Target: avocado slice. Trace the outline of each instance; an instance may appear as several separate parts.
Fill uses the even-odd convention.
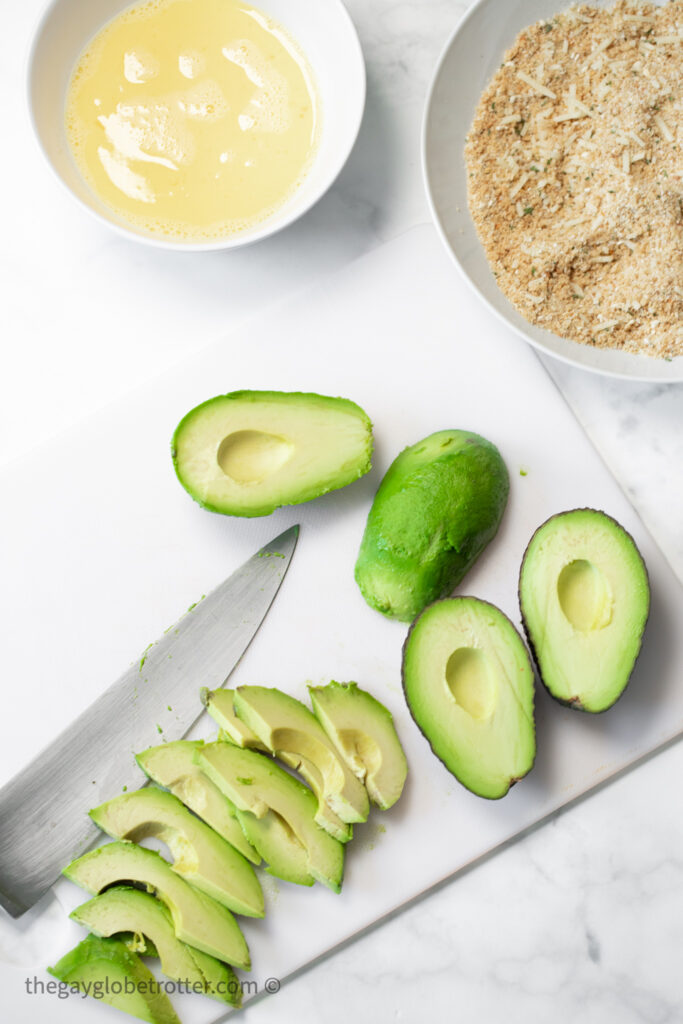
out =
[[[173,856],[172,869],[196,887],[234,912],[247,916],[264,917],[263,893],[253,868],[240,853],[197,817],[192,814],[173,793],[153,787],[146,787],[137,791],[123,793],[92,810],[89,817],[113,838],[135,842],[153,836],[165,842]]]
[[[241,747],[260,750],[270,753],[270,749],[245,722],[238,717],[234,708],[235,691],[224,688],[213,691],[202,690],[202,698],[208,712],[220,728],[219,739],[225,739]],[[316,819],[320,825],[341,842],[348,842],[352,837],[353,833],[351,825],[345,822],[323,801],[319,800]],[[318,770],[303,757],[288,761],[285,755],[281,760],[300,770],[301,774],[310,782],[311,777],[319,776]],[[266,844],[272,849],[273,843]]]
[[[248,841],[236,817],[236,808],[199,769],[194,760],[195,751],[202,741],[178,740],[149,748],[136,756],[137,763],[146,775],[160,785],[165,787],[253,864],[259,865],[261,858]]]
[[[344,857],[344,846],[316,824],[317,800],[311,791],[269,758],[255,751],[240,748],[230,743],[219,742],[206,745],[197,752],[198,765],[234,803],[239,810],[252,813],[258,818],[263,818],[269,810],[275,811],[283,820],[306,851],[308,872],[318,881],[337,892],[341,891]],[[265,849],[260,849],[262,856],[266,857]]]
[[[227,688],[221,688],[213,691],[203,688],[200,695],[207,711],[219,727],[225,739],[240,747],[268,751],[267,747],[244,722],[239,719],[234,710],[234,690]]]
[[[372,425],[366,413],[351,400],[308,393],[290,393],[271,391],[238,391],[209,399],[187,413],[176,428],[172,442],[173,463],[180,483],[199,504],[212,511],[235,516],[251,517],[268,515],[280,506],[303,503],[354,481],[370,470],[372,449]]]
[[[56,965],[48,968],[49,973],[70,986],[79,988],[121,1011],[152,1024],[181,1024],[166,993],[162,991],[153,975],[136,954],[128,948],[124,942],[115,938],[103,938],[89,934],[81,943],[62,957]]]
[[[388,709],[355,682],[343,683],[333,681],[323,687],[308,687],[314,713],[344,761],[365,786],[371,800],[382,809],[388,809],[400,798],[407,774],[407,761],[395,728],[392,716]]]
[[[65,876],[94,895],[116,883],[135,882],[145,886],[148,891],[153,893],[169,908],[177,938],[201,951],[235,966],[249,971],[250,959],[247,944],[235,919],[228,909],[196,888],[172,870],[170,865],[155,851],[127,842],[112,842],[88,852],[72,862],[62,871]]]
[[[650,608],[650,591],[646,566],[632,537],[609,514],[593,509],[576,509],[553,516],[535,532],[525,553],[520,573],[519,592],[523,622],[544,686],[556,700],[571,707],[589,712],[602,712],[613,705],[626,688],[640,650]]]
[[[431,602],[452,592],[497,532],[507,501],[509,486],[507,469],[497,448],[482,436],[462,430],[442,430],[403,450],[392,463],[381,483],[370,510],[355,569],[355,578],[366,602],[373,608],[390,617],[410,622]]]
[[[234,693],[234,712],[272,753],[299,772],[316,795],[319,805],[315,821],[342,842],[351,837],[345,823],[366,821],[369,811],[368,795],[364,787],[342,759],[313,713],[301,702],[277,689],[258,686],[239,686]]]
[[[182,942],[176,937],[171,916],[166,906],[150,894],[130,887],[114,887],[94,897],[74,910],[70,917],[96,935],[106,937],[123,933],[133,933],[133,940],[122,939],[129,949],[136,949],[144,955],[154,955],[160,958],[162,971],[168,977],[188,987],[201,985],[207,995],[234,1006],[241,1006],[241,990],[239,982],[231,968],[226,964]]]
[[[267,865],[266,869],[267,873],[289,882],[305,886],[313,886],[315,879],[309,869],[309,856],[306,847],[302,844],[286,821],[276,811],[268,810],[261,818],[248,811],[237,810],[238,820],[247,838],[259,851]]]
[[[413,624],[404,646],[403,661],[403,687],[411,714],[436,755],[464,786],[480,796],[492,799],[503,797],[511,786],[530,771],[535,758],[534,675],[524,643],[508,618],[493,605],[473,597],[457,597],[436,602],[425,610]]]

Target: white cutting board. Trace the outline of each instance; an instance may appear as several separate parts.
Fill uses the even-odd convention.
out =
[[[390,706],[408,756],[411,774],[399,805],[358,828],[349,850],[343,894],[301,888],[265,878],[267,918],[244,923],[259,987],[294,971],[683,731],[683,633],[680,629],[681,587],[534,354],[487,313],[454,270],[431,228],[422,227],[377,250],[312,290],[270,311],[7,470],[0,481],[3,525],[0,540],[4,736],[0,749],[0,783],[5,781],[89,703],[181,613],[273,536],[295,521],[303,524],[298,549],[275,605],[230,682],[271,684],[304,698],[306,681],[356,680]],[[479,431],[499,446],[511,473],[511,499],[499,534],[459,590],[494,601],[518,624],[517,576],[524,549],[534,529],[552,513],[577,506],[602,507],[632,531],[650,570],[654,600],[645,648],[629,688],[616,708],[594,718],[562,708],[540,691],[537,698],[538,759],[534,771],[501,802],[488,802],[467,793],[432,755],[405,708],[400,685],[400,660],[406,625],[385,620],[366,606],[353,582],[353,565],[371,498],[387,466],[402,447],[437,429],[452,427]],[[351,397],[367,410],[375,425],[374,469],[363,481],[315,502],[251,522],[212,515],[191,502],[174,477],[168,447],[173,427],[186,410],[211,395],[241,388],[307,390]],[[118,1019],[109,1008],[83,999],[25,995],[26,981],[83,936],[54,906],[34,924],[22,924],[23,968],[2,966],[0,981],[12,1021],[102,1021]],[[185,1021],[205,1024],[220,1017],[220,1005],[196,996],[175,1000]],[[56,894],[69,910],[83,899],[82,892],[62,881]],[[11,925],[5,920],[1,932],[6,952]],[[114,794],[94,792],[93,803]],[[149,742],[159,740],[152,722]]]

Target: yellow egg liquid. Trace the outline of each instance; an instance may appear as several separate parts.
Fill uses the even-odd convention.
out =
[[[69,84],[66,105],[66,134],[78,169],[93,192],[118,218],[150,234],[180,241],[208,241],[244,232],[267,218],[292,197],[310,166],[315,150],[319,117],[311,71],[302,53],[282,28],[261,12],[235,0],[150,0],[125,10],[98,33],[80,57]]]

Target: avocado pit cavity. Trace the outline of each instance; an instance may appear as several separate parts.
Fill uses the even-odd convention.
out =
[[[258,483],[272,475],[290,460],[295,450],[294,445],[284,437],[256,430],[240,430],[231,433],[224,437],[217,450],[217,462],[224,474],[239,484],[245,485]]]
[[[566,564],[559,575],[557,582],[557,591],[560,606],[565,617],[577,631],[586,632],[602,629],[611,622],[613,600],[610,586],[602,570],[592,562],[584,559],[577,559]]]
[[[493,712],[496,701],[495,684],[489,661],[483,650],[472,647],[460,647],[453,651],[448,660],[446,667],[446,682],[457,705],[475,720],[482,720],[490,717]]]

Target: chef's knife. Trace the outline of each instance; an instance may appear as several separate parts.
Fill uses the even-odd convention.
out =
[[[281,585],[296,545],[299,528],[294,526],[270,542],[206,597],[192,608],[53,742],[37,758],[0,790],[0,903],[15,918],[27,911],[55,881],[63,867],[91,844],[99,832],[86,813],[92,807],[128,788],[137,788],[144,782],[133,755],[156,743],[182,738],[202,712],[199,690],[223,685],[255,635]]]

